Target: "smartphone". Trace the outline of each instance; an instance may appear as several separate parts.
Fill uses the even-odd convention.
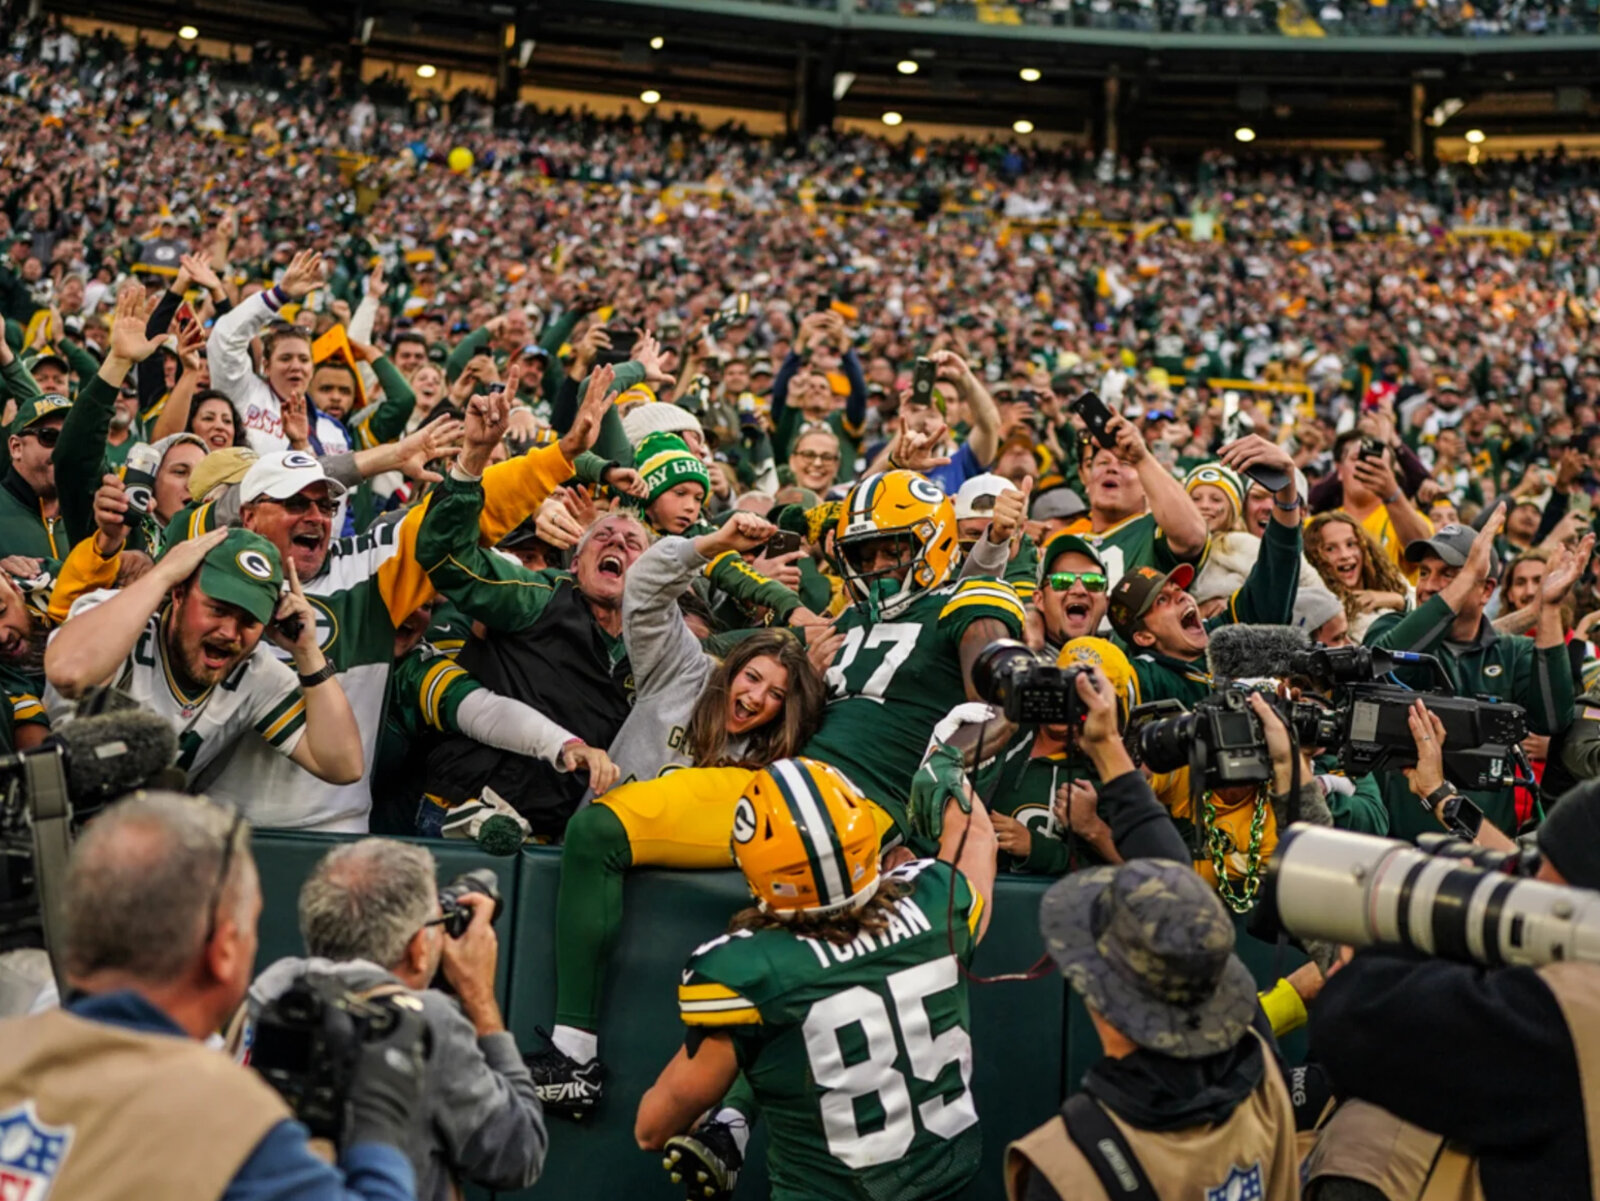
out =
[[[763,552],[766,557],[775,557],[789,554],[799,551],[802,546],[802,540],[800,534],[787,530],[779,530],[769,537]]]
[[[1361,440],[1357,456],[1362,459],[1379,460],[1383,458],[1384,448],[1383,444],[1373,437],[1364,436]]]
[[[824,293],[818,295],[815,300],[814,311],[818,313],[822,313],[831,312],[833,301],[831,294]]]
[[[303,631],[304,626],[303,619],[297,615],[291,615],[280,620],[276,620],[271,624],[290,641],[298,641]]]
[[[198,327],[200,323],[197,314],[188,300],[183,300],[175,311],[174,322],[180,331],[189,327]]]
[[[912,380],[911,401],[917,404],[930,406],[934,404],[934,389],[937,377],[937,366],[931,358],[921,356],[915,360]]]
[[[624,327],[606,327],[611,347],[600,350],[596,360],[596,366],[616,365],[630,360],[640,331]]]
[[[1116,439],[1108,427],[1112,412],[1095,392],[1089,391],[1082,394],[1068,405],[1069,409],[1083,420],[1095,442],[1101,447],[1109,449],[1114,448]]]

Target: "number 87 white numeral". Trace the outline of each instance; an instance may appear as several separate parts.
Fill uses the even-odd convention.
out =
[[[904,1155],[916,1135],[916,1122],[906,1077],[895,1067],[899,1049],[886,1004],[877,993],[858,985],[813,1004],[802,1029],[815,1083],[826,1090],[819,1103],[830,1154],[847,1166],[858,1169],[894,1161]],[[971,1093],[972,1056],[969,1032],[956,1025],[934,1038],[924,1000],[933,994],[956,987],[960,980],[954,956],[948,956],[887,976],[911,1073],[919,1080],[932,1083],[951,1062],[958,1063],[963,1089],[957,1098],[933,1097],[916,1107],[916,1114],[927,1131],[949,1140],[978,1121]],[[863,1135],[855,1119],[855,1101],[876,1094],[884,1114],[883,1128]],[[838,1034],[850,1025],[859,1025],[869,1050],[866,1060],[846,1066]]]

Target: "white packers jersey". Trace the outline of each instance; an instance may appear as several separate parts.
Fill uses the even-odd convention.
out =
[[[305,702],[294,671],[276,659],[263,642],[221,682],[196,694],[186,693],[172,669],[162,628],[170,607],[165,605],[150,617],[133,650],[113,679],[114,685],[148,709],[169,720],[178,735],[178,766],[193,781],[242,737],[271,746],[277,755],[289,756],[305,733]],[[70,717],[73,703],[48,686],[43,700],[54,722]],[[100,590],[81,596],[70,608],[68,621],[117,595],[112,590]]]

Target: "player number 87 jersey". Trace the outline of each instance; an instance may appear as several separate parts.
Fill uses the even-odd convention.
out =
[[[874,1201],[923,1201],[960,1195],[977,1167],[982,1145],[970,1083],[973,1066],[967,988],[959,965],[970,957],[983,903],[952,865],[919,859],[886,876],[912,889],[896,901],[887,928],[842,947],[780,929],[735,932],[701,946],[689,960],[679,992],[680,1015],[687,1026],[726,1032],[772,1131],[768,1163],[774,1201],[865,1197]]]

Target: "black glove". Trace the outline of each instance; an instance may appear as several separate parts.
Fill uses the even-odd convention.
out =
[[[397,1020],[386,1037],[364,1044],[350,1091],[347,1147],[363,1142],[378,1142],[405,1150],[423,1094],[426,1062],[431,1050],[431,1033],[416,999],[401,995],[389,1001]]]

